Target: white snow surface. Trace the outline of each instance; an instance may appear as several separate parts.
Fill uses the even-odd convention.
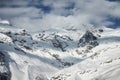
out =
[[[99,45],[93,48],[87,52],[85,52],[87,48],[85,47],[77,47],[77,42],[78,44],[80,37],[86,32],[81,30],[83,29],[68,29],[64,28],[56,30],[50,30],[42,31],[34,33],[30,33],[23,29],[14,29],[6,27],[1,27],[4,25],[1,25],[0,30],[0,51],[5,52],[5,54],[10,60],[9,65],[11,73],[11,80],[120,80],[120,29],[111,29],[103,27],[102,26],[103,32],[99,32],[98,30],[100,30],[97,28],[91,29],[91,33],[92,31],[96,36],[98,35],[102,36],[98,38]],[[65,48],[66,50],[65,52],[61,51],[61,49],[54,47],[51,42],[55,35],[59,35],[65,38],[63,39],[69,46]],[[69,37],[73,40],[68,40],[70,39],[67,37]]]
[[[0,18],[0,24],[7,25],[9,25],[11,23],[7,20],[1,20]]]

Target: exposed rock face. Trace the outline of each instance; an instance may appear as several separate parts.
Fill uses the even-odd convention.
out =
[[[9,69],[8,60],[7,62],[5,56],[1,51],[0,53],[0,80],[10,80],[11,76],[11,74]]]
[[[44,75],[40,75],[36,77],[35,80],[48,80],[47,77],[43,76]]]
[[[97,39],[98,38],[94,36],[92,32],[88,31],[86,31],[86,33],[81,37],[79,41],[78,46],[84,47],[86,45],[92,45],[94,47],[98,45],[98,42],[96,41]]]
[[[103,32],[103,29],[99,29],[99,32]]]
[[[57,48],[60,48],[63,52],[67,50],[65,49],[68,45],[65,40],[65,39],[57,35],[55,35],[54,39],[52,41],[53,46]]]

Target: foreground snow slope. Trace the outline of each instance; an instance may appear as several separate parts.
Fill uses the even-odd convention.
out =
[[[76,28],[72,28],[54,29],[49,29],[45,31],[41,31],[34,33],[30,33],[27,31],[23,29],[13,29],[11,26],[7,25],[1,25],[0,28],[0,52],[5,55],[7,59],[9,67],[8,68],[11,74],[10,73],[11,80],[120,80],[119,73],[120,75],[120,29],[114,29],[104,28],[102,27],[101,29],[97,28],[89,28],[89,31],[94,34],[97,38],[98,45],[96,46],[90,46],[89,43],[86,43],[86,46],[82,47],[78,47],[79,41],[85,33],[86,30],[84,30]],[[1,68],[0,72],[5,72],[5,70]]]
[[[120,78],[119,74],[120,72],[120,50],[119,52],[120,48],[120,44],[118,43],[111,43],[104,45],[97,46],[99,47],[94,48],[93,53],[85,59],[79,63],[68,68],[66,68],[56,73],[55,76],[52,77],[52,80],[60,80],[58,79],[65,80],[63,79],[68,80],[119,80]],[[89,54],[88,52],[87,54]]]
[[[119,34],[120,30],[118,29],[114,30],[106,29],[108,30],[104,30],[106,31],[100,35],[103,37],[99,38],[99,44],[100,42],[99,46],[98,46],[91,50],[93,51],[90,53],[85,54],[90,56],[87,57],[82,61],[77,64],[70,67],[71,68],[66,68],[56,73],[52,78],[52,80],[60,80],[58,79],[63,80],[119,80],[120,78],[119,74],[120,72],[120,38]]]

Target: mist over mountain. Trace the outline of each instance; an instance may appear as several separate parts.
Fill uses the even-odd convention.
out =
[[[24,28],[35,31],[41,30],[38,28],[42,28],[44,26],[45,29],[51,28],[51,27],[55,28],[73,26],[78,27],[83,24],[91,24],[95,26],[104,26],[111,27],[115,28],[120,26],[119,22],[120,16],[119,11],[120,13],[120,7],[118,2],[110,2],[106,0],[93,0],[95,1],[89,0],[80,0],[82,1],[76,0],[63,0],[59,1],[53,0],[0,0],[0,17],[3,19],[9,20],[14,27]],[[115,26],[117,27],[114,27]]]

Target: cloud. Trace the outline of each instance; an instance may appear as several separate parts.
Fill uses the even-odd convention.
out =
[[[0,0],[0,5],[1,7],[10,6],[8,7],[13,6],[13,7],[20,6],[27,6],[31,0]]]
[[[110,1],[115,2],[119,2],[120,0],[107,0]]]
[[[24,28],[35,31],[37,30],[54,28],[71,27],[69,26],[79,27],[83,24],[92,24],[98,26],[105,26],[114,25],[112,24],[116,23],[111,20],[110,19],[109,21],[110,17],[116,18],[120,18],[120,4],[117,2],[112,2],[105,0],[18,0],[12,0],[10,3],[10,0],[2,0],[2,2],[0,4],[1,8],[0,9],[0,17],[3,18],[8,19],[11,21],[12,25],[20,28]],[[3,5],[5,6],[2,6]]]
[[[33,7],[20,7],[16,8],[6,7],[8,8],[4,7],[6,8],[0,8],[0,14],[1,16],[0,17],[4,18],[8,18],[21,17],[39,17],[37,16],[41,17],[43,13],[41,10]]]

